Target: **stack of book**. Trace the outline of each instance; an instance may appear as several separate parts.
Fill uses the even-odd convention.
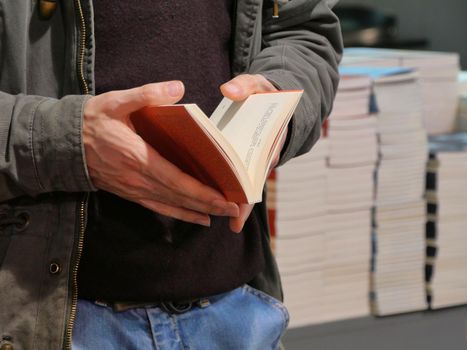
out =
[[[327,223],[324,246],[323,286],[322,305],[322,322],[328,322],[342,319],[366,316],[370,314],[369,299],[369,286],[371,251],[371,214],[370,210],[361,209],[357,211],[345,211],[337,213],[329,213],[327,217]]]
[[[327,172],[326,161],[329,149],[327,138],[321,138],[309,153],[294,159],[275,171],[275,177],[268,179],[268,205],[270,213],[270,223],[274,238],[273,245],[282,279],[286,304],[291,316],[290,326],[295,327],[322,322],[322,274],[324,259],[324,239],[327,213],[326,206]]]
[[[370,311],[368,299],[371,252],[371,211],[374,204],[374,177],[375,165],[378,158],[377,119],[369,115],[371,80],[368,76],[343,75],[338,90],[333,111],[325,127],[327,138],[321,139],[307,155],[296,158],[277,170],[268,187],[269,206],[275,209],[271,221],[275,231],[274,247],[284,286],[285,302],[291,314],[291,327],[300,326],[368,315]]]
[[[467,222],[467,134],[461,133],[430,138],[430,157],[427,174],[427,184],[428,218],[426,235],[427,239],[427,261],[426,272],[428,301],[433,309],[467,303],[467,236],[466,232]]]
[[[372,109],[378,119],[379,147],[379,161],[376,174],[376,204],[373,217],[373,248],[371,286],[371,304],[373,313],[377,315],[386,315],[417,310],[426,308],[424,286],[424,260],[425,246],[424,242],[425,220],[424,184],[427,155],[427,138],[422,119],[421,93],[417,75],[412,70],[404,68],[369,68],[349,67],[341,69],[343,73],[354,74],[366,74],[373,78],[373,90]]]
[[[418,51],[362,48],[350,48],[345,51],[343,63],[344,66],[394,66],[414,68],[419,72],[422,93],[423,111],[425,127],[430,135],[440,134],[452,132],[456,125],[458,93],[458,85],[457,81],[460,68],[460,57],[458,53],[449,53]]]
[[[371,281],[371,302],[372,310],[375,315],[381,316],[426,309],[424,285],[425,242],[423,233],[425,225],[425,201],[418,201],[382,206],[378,206],[375,210],[374,223],[375,223],[373,239],[373,271]]]
[[[371,79],[364,75],[343,75],[337,92],[333,110],[328,120],[329,160],[328,193],[327,202],[330,213],[365,209],[369,210],[373,204],[373,181],[374,169],[378,156],[378,144],[376,131],[377,121],[375,117],[369,115],[370,109]]]
[[[324,321],[364,316],[370,313],[368,298],[371,251],[371,211],[374,204],[374,174],[376,162],[378,158],[378,146],[376,130],[377,124],[376,118],[370,115],[371,78],[365,75],[348,75],[342,74],[333,109],[328,121],[328,136],[330,148],[328,166],[328,192],[327,201],[328,213],[325,237],[325,257],[323,269],[323,291],[322,304]]]

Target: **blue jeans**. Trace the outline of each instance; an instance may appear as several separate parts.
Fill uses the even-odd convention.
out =
[[[155,349],[163,350],[260,350],[277,349],[282,335],[287,327],[289,316],[287,310],[280,302],[260,291],[245,285],[232,291],[209,298],[209,305],[204,307],[197,306],[182,314],[169,314],[156,307],[148,307],[136,308],[121,312],[115,312],[109,307],[101,306],[87,300],[79,300],[76,320],[73,332],[73,350],[110,350],[114,349],[137,350]]]

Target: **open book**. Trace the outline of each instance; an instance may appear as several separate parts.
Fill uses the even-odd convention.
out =
[[[132,114],[131,119],[138,134],[164,157],[188,174],[223,193],[228,200],[238,203],[251,203],[260,202],[262,198],[262,191],[273,157],[278,150],[279,142],[287,129],[287,125],[302,95],[302,91],[282,91],[276,92],[255,94],[240,102],[233,102],[225,97],[209,119],[196,104],[187,104],[146,107]]]

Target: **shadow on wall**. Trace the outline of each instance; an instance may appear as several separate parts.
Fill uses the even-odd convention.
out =
[[[344,40],[344,46],[349,47],[355,46],[364,47],[394,48],[405,49],[426,49],[428,45],[428,41],[423,38],[403,39],[399,38],[397,16],[389,14],[374,7],[366,5],[341,5],[335,9],[336,14],[340,17]]]
[[[379,31],[371,30],[363,33],[363,39],[367,40],[367,44],[362,46],[375,46],[375,40],[380,40],[381,46],[394,48],[425,49],[438,51],[459,52],[461,56],[461,62],[463,69],[467,69],[467,45],[465,41],[465,33],[467,33],[467,21],[465,17],[467,13],[467,0],[451,0],[447,2],[435,0],[341,0],[335,11],[340,14],[344,32],[366,23],[368,30],[368,25],[379,25]],[[349,42],[350,46],[354,46],[355,35],[343,34]],[[350,5],[360,9],[360,13],[355,12],[351,13],[348,9]],[[373,9],[372,14],[368,13],[368,8]],[[366,6],[366,10],[361,10],[361,5]]]

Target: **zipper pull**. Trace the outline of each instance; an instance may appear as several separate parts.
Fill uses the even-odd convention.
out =
[[[273,16],[271,17],[275,18],[279,18],[279,9],[278,0],[274,0],[273,11]]]
[[[50,20],[55,12],[57,7],[57,0],[40,0],[39,3],[39,14],[41,19],[44,20]]]

